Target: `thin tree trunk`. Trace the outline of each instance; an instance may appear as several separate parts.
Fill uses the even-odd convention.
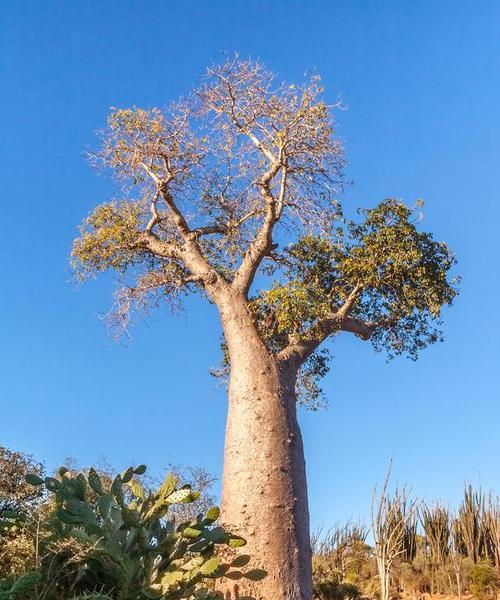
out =
[[[456,573],[457,591],[458,596],[458,600],[461,600],[462,596],[462,589],[460,572],[457,571]]]
[[[447,574],[449,586],[450,595],[453,595],[453,589],[452,578],[450,573],[447,569],[446,563],[445,565],[444,563],[443,568]]]
[[[225,579],[219,587],[225,594],[225,598],[253,597],[259,600],[312,600],[311,555],[305,465],[301,435],[296,416],[295,373],[289,366],[279,363],[268,352],[242,309],[241,314],[222,319],[231,362],[231,371],[222,492],[222,521],[231,531],[241,535],[247,540],[247,545],[240,550],[253,559],[249,566],[267,571],[267,576],[257,582],[242,578],[235,581]]]
[[[389,568],[386,564],[383,569],[382,574],[380,578],[381,584],[381,600],[389,600],[390,586],[390,577],[388,569]]]

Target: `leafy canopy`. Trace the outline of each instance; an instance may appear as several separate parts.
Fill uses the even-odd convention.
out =
[[[297,382],[312,400],[320,394],[316,380],[327,372],[328,358],[320,345],[342,330],[372,341],[377,350],[385,349],[389,356],[406,354],[415,359],[422,348],[441,339],[440,320],[441,308],[454,300],[457,282],[449,277],[455,259],[445,244],[419,229],[415,212],[396,199],[387,199],[353,219],[346,218],[337,197],[345,161],[341,144],[335,135],[333,108],[325,103],[320,79],[315,74],[300,85],[281,83],[259,63],[235,59],[209,69],[200,86],[186,98],[163,109],[113,109],[102,135],[102,149],[90,155],[92,162],[119,180],[124,197],[99,205],[83,223],[73,247],[72,262],[77,274],[84,279],[110,269],[120,273],[121,284],[116,296],[114,324],[126,329],[131,309],[147,309],[165,300],[178,307],[186,293],[203,292],[219,307],[230,297],[246,303],[263,342],[278,360],[289,361],[303,374]]]

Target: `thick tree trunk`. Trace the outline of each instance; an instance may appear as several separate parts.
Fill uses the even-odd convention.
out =
[[[305,465],[301,435],[296,416],[295,378],[296,374],[294,368],[278,362],[265,348],[247,315],[245,306],[236,316],[232,310],[229,317],[222,312],[224,329],[231,362],[231,371],[223,478],[222,505],[222,521],[230,530],[243,536],[248,541],[242,552],[251,556],[249,567],[264,569],[268,574],[263,580],[256,582],[243,578],[234,581],[225,579],[221,586],[226,598],[252,597],[261,600],[312,600],[311,558]]]

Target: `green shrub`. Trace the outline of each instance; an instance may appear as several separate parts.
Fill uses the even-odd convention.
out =
[[[324,581],[320,583],[315,583],[314,588],[314,598],[318,600],[357,600],[361,595],[360,590],[353,584],[347,583],[345,582],[339,583],[335,581]]]
[[[487,561],[482,561],[473,566],[470,573],[471,580],[470,591],[477,598],[483,599],[486,598],[494,598],[496,595],[496,589],[500,582],[498,574],[492,565]]]
[[[36,488],[25,482],[26,473],[32,472],[42,475],[44,471],[43,465],[35,461],[33,457],[27,454],[10,450],[4,446],[0,446],[0,580],[24,573],[34,567],[35,549],[30,529],[23,521],[23,516],[28,515],[33,516],[44,501],[43,490]]]

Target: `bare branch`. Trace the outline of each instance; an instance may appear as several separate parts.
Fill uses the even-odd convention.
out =
[[[348,315],[350,311],[353,307],[361,292],[363,288],[362,284],[358,282],[348,296],[346,300],[342,306],[337,312],[340,317],[344,317]]]
[[[152,216],[146,227],[146,232],[151,232],[154,226],[160,222],[160,216],[157,209],[157,203],[159,196],[159,192],[158,189],[152,200],[150,208],[151,210]]]
[[[163,258],[182,258],[182,250],[178,244],[164,241],[149,230],[147,230],[139,237],[138,245],[143,247],[156,256]]]
[[[279,218],[276,200],[271,190],[271,183],[273,179],[277,174],[281,167],[280,163],[274,163],[260,181],[260,190],[266,204],[266,211],[262,227],[254,239],[249,246],[242,262],[234,278],[233,286],[242,293],[246,295],[250,287],[256,272],[262,260],[273,248],[272,235],[274,227]]]
[[[148,165],[141,161],[141,165],[146,172],[151,178],[154,182],[157,187],[159,187],[162,185],[163,181]]]
[[[348,315],[354,306],[362,290],[362,286],[359,282],[350,293],[342,306],[335,312],[328,315],[315,323],[302,335],[300,339],[292,339],[290,344],[283,350],[279,353],[278,357],[282,360],[293,360],[301,364],[307,359],[326,338],[335,333],[340,331],[344,331],[353,333],[364,340],[369,340],[374,331],[382,324],[378,323],[368,323]]]
[[[206,235],[216,234],[220,234],[222,235],[227,234],[228,230],[228,226],[217,224],[203,226],[192,230],[192,233],[199,237]]]

